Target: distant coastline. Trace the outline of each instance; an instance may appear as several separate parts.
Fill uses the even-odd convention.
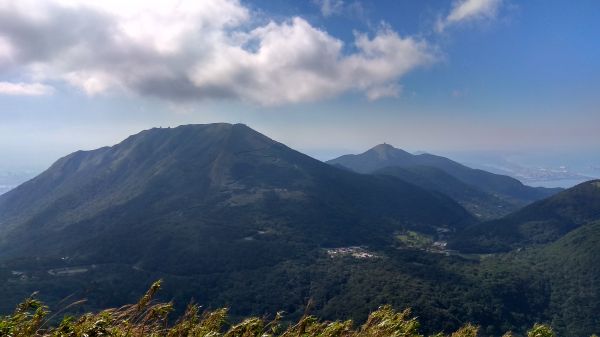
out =
[[[568,179],[546,180],[542,180],[522,181],[524,184],[535,187],[540,187],[553,188],[557,187],[564,188],[569,188],[589,180],[593,180],[595,178],[590,178],[588,179]]]

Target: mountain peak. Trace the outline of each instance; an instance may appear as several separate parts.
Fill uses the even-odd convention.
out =
[[[393,146],[387,143],[383,143],[377,145],[372,148],[371,149],[371,150],[379,152],[384,152],[396,150],[397,149]]]
[[[385,143],[374,147],[363,153],[355,155],[345,155],[328,161],[328,163],[344,166],[356,172],[363,173],[372,173],[386,167],[405,167],[425,166],[438,168],[456,178],[465,184],[474,186],[484,192],[504,198],[511,203],[522,206],[528,203],[548,196],[557,192],[559,190],[527,187],[516,179],[479,170],[472,169],[450,159],[430,154],[424,154],[414,155]]]
[[[396,148],[391,145],[386,143],[382,143],[374,147],[367,151],[367,153],[375,153],[379,159],[384,160],[390,159],[396,157],[402,157],[411,156],[409,152]]]
[[[212,143],[211,150],[228,147],[232,151],[241,151],[250,150],[275,143],[274,141],[243,124],[217,123],[210,124],[193,124],[181,125],[176,127],[160,128],[152,128],[131,136],[123,142],[114,147],[115,150],[127,148],[130,149],[136,148],[143,149],[147,152],[146,156],[154,156],[158,153],[164,156],[171,156],[178,150],[183,150],[187,152],[186,155],[194,154],[198,155],[204,153],[199,149],[205,149]]]
[[[241,123],[234,123],[236,124],[221,122],[216,123],[198,124],[185,124],[173,127],[156,127],[146,130],[140,132],[141,134],[155,132],[166,132],[189,131],[222,131],[226,132],[234,129],[252,131],[256,132],[245,124]]]
[[[169,129],[154,129],[137,134],[114,146],[68,156],[37,177],[0,197],[0,256],[77,256],[91,264],[97,261],[114,261],[179,272],[218,272],[222,264],[219,254],[228,249],[230,258],[223,263],[238,266],[260,263],[269,266],[289,255],[272,252],[294,252],[300,244],[307,249],[326,245],[347,246],[357,243],[387,245],[392,234],[404,223],[428,233],[438,226],[462,226],[473,219],[468,212],[452,200],[396,179],[358,174],[333,168],[276,142],[244,125],[210,124],[206,125],[187,125]],[[254,235],[257,242],[249,242],[245,238]],[[266,232],[263,242],[257,233]]]

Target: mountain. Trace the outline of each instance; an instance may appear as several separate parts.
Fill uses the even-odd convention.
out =
[[[461,181],[442,170],[431,166],[410,166],[406,167],[392,166],[380,169],[373,172],[375,174],[393,176],[428,190],[436,191],[445,194],[455,200],[478,218],[483,220],[488,219],[499,218],[516,209],[515,205],[491,194],[482,191]]]
[[[44,173],[0,197],[0,257],[46,256],[67,257],[87,263],[127,263],[140,268],[180,273],[214,272],[230,268],[258,266],[284,260],[315,248],[359,245],[380,246],[389,245],[396,230],[409,229],[433,234],[439,226],[453,230],[471,221],[470,215],[450,198],[430,192],[392,177],[361,175],[331,167],[272,140],[243,125],[215,124],[182,126],[174,129],[152,129],[131,137],[116,146],[74,153],[59,160]]]
[[[388,144],[380,144],[361,154],[353,155],[347,155],[328,161],[329,164],[343,166],[360,173],[372,173],[380,169],[394,166],[403,167],[426,166],[437,168],[443,171],[466,184],[514,205],[513,210],[531,202],[542,199],[558,192],[560,189],[537,188],[526,186],[517,180],[507,176],[495,174],[481,170],[470,168],[446,158],[426,153],[415,155],[394,147]]]
[[[463,251],[476,252],[492,252],[505,251],[534,244],[543,244],[557,240],[569,232],[587,223],[600,220],[600,180],[593,180],[578,185],[557,194],[551,197],[534,203],[514,213],[503,218],[474,225],[464,230],[451,242],[451,246]]]
[[[206,308],[231,307],[232,322],[246,315],[264,316],[284,309],[287,320],[303,316],[307,310],[326,319],[351,318],[359,322],[384,303],[398,309],[411,308],[427,328],[424,334],[454,330],[468,321],[479,325],[485,335],[498,335],[510,329],[521,334],[535,322],[556,322],[558,334],[565,335],[571,320],[579,325],[578,336],[594,332],[594,294],[572,293],[577,284],[589,285],[592,292],[600,274],[584,265],[594,261],[598,236],[594,222],[582,224],[556,241],[493,255],[467,254],[443,248],[444,242],[458,235],[467,243],[470,236],[462,236],[479,227],[476,219],[446,194],[464,197],[463,203],[484,193],[443,170],[429,166],[386,169],[376,174],[361,174],[322,163],[270,139],[243,125],[212,124],[143,131],[112,147],[76,152],[59,160],[45,172],[0,197],[0,315],[13,311],[14,305],[36,291],[55,310],[61,310],[69,302],[85,298],[88,302],[66,310],[80,311],[119,306],[137,299],[155,279],[164,279],[163,299],[180,304],[179,312],[192,300]],[[553,217],[564,216],[582,223],[595,218],[596,199],[588,199],[598,184],[592,184],[578,198],[555,196]]]

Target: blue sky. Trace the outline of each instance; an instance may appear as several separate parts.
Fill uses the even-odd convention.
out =
[[[556,158],[565,153],[591,157],[600,155],[600,3],[596,1],[425,0],[397,1],[321,0],[162,2],[154,8],[143,2],[108,1],[102,5],[84,1],[0,1],[0,167],[45,167],[57,158],[78,149],[91,149],[116,143],[128,135],[150,127],[213,122],[242,122],[294,148],[323,159],[348,152],[359,152],[384,141],[404,149],[448,153],[464,151],[510,151],[553,154]]]

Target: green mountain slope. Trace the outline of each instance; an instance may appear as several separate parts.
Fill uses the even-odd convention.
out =
[[[146,269],[180,273],[216,272],[233,268],[253,268],[289,259],[316,248],[361,245],[379,247],[393,243],[393,232],[405,228],[433,234],[438,227],[453,229],[471,221],[470,214],[449,198],[425,190],[391,177],[361,175],[334,168],[288,148],[242,125],[217,124],[184,126],[173,129],[155,129],[142,132],[113,147],[72,154],[60,160],[44,173],[0,198],[0,257],[42,256],[66,257],[88,263],[127,263]]]
[[[534,309],[526,315],[537,316],[536,320],[550,323],[557,331],[559,336],[589,336],[600,331],[600,318],[597,314],[600,309],[600,266],[597,262],[600,251],[600,220],[584,224],[552,243],[510,252],[483,260],[476,270],[479,275],[485,275],[481,283],[494,281],[496,291],[504,291],[500,285],[514,287],[521,295],[508,302],[515,304],[527,299],[538,304]],[[529,289],[521,288],[528,284]]]
[[[547,199],[536,202],[504,218],[474,225],[464,230],[451,242],[451,246],[463,251],[476,252],[490,252],[505,251],[533,244],[541,244],[554,241],[582,225],[593,221],[600,220],[600,180],[586,182],[559,193]]]
[[[405,181],[416,185],[428,190],[436,191],[447,195],[458,202],[478,218],[485,219],[499,218],[515,210],[516,206],[512,203],[507,202],[503,199],[484,192],[463,182],[440,169],[429,166],[415,166],[403,167],[393,166],[374,171],[374,174],[379,174],[395,176]]]
[[[459,180],[495,197],[503,198],[506,202],[519,207],[534,201],[542,199],[558,192],[560,189],[537,188],[526,186],[514,178],[467,167],[444,157],[428,154],[413,155],[405,151],[395,148],[388,144],[381,144],[361,154],[355,155],[347,155],[328,161],[329,164],[341,165],[360,173],[371,173],[379,169],[392,166],[404,167],[419,166],[427,166],[440,169]]]
[[[542,250],[538,256],[534,256],[531,260],[541,260],[544,264],[543,268],[554,290],[550,303],[549,316],[553,318],[552,323],[563,330],[568,331],[573,335],[586,335],[593,331],[598,331],[600,326],[600,281],[600,264],[598,264],[598,256],[600,256],[600,220],[585,225],[568,234],[563,238]]]
[[[573,220],[572,230],[556,241],[516,251],[488,256],[468,255],[446,250],[399,244],[398,231],[412,230],[438,244],[441,232],[446,240],[458,232],[466,244],[478,227],[467,211],[446,195],[470,185],[435,168],[425,176],[422,169],[406,169],[396,177],[384,174],[364,175],[327,165],[288,148],[242,125],[214,124],[147,130],[112,147],[72,154],[56,162],[49,170],[0,198],[0,313],[9,313],[18,302],[34,291],[55,308],[74,299],[88,298],[86,304],[68,310],[80,311],[119,306],[137,299],[153,280],[165,279],[165,288],[161,299],[181,304],[180,312],[191,299],[207,308],[230,307],[233,319],[285,310],[291,319],[301,317],[310,301],[311,312],[327,319],[352,318],[360,322],[383,303],[398,309],[411,307],[426,327],[425,333],[455,330],[467,321],[480,325],[483,335],[499,335],[509,329],[522,334],[536,322],[551,322],[562,336],[576,336],[596,332],[597,296],[584,291],[596,291],[597,267],[589,268],[597,254],[596,193],[597,180],[531,205],[522,211],[544,205],[537,214],[548,214],[548,221],[560,217]],[[463,195],[476,198],[482,190],[466,188]]]

